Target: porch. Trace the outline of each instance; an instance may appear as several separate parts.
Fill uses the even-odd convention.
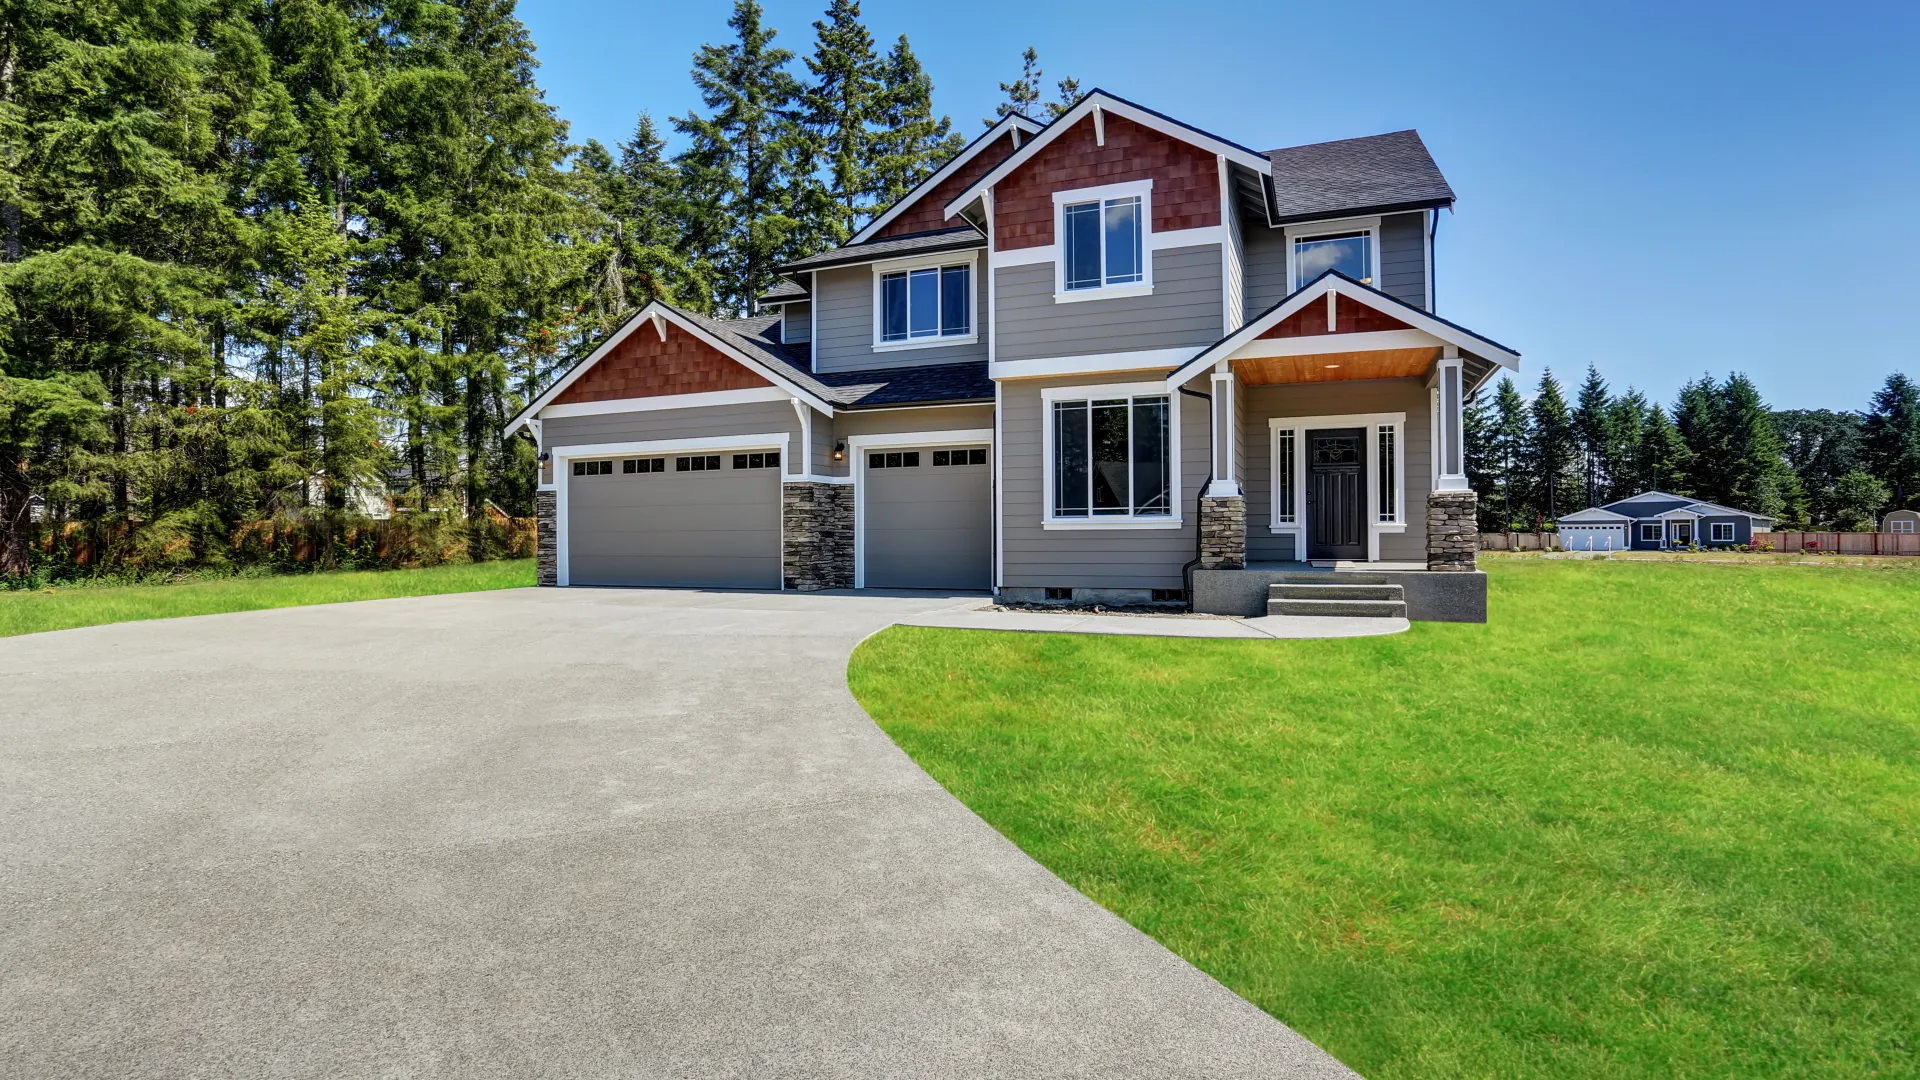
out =
[[[1349,278],[1330,272],[1199,355],[1175,375],[1176,383],[1205,384],[1211,422],[1211,477],[1198,502],[1202,551],[1192,590],[1196,610],[1242,615],[1261,611],[1269,588],[1306,574],[1338,574],[1342,583],[1360,584],[1356,574],[1389,575],[1404,590],[1411,618],[1483,621],[1486,582],[1476,571],[1476,498],[1465,477],[1464,406],[1469,396],[1503,367],[1518,367],[1512,352]],[[1457,585],[1436,580],[1457,575]]]

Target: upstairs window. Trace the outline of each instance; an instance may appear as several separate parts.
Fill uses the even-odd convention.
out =
[[[1366,232],[1346,235],[1306,238],[1295,241],[1296,288],[1308,284],[1328,270],[1335,270],[1370,286],[1373,282],[1372,236]]]
[[[910,345],[916,343],[936,343],[943,339],[971,339],[973,335],[973,289],[970,263],[909,268],[880,274],[878,285],[878,343],[885,345]]]
[[[1067,204],[1064,208],[1066,290],[1082,290],[1143,282],[1143,258],[1142,197],[1131,196]]]

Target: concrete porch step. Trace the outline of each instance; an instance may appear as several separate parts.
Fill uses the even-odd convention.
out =
[[[1283,582],[1269,586],[1269,599],[1332,600],[1336,599],[1357,600],[1404,600],[1404,587],[1397,584],[1371,584]]]
[[[1392,618],[1406,618],[1408,605],[1402,600],[1364,599],[1287,599],[1269,598],[1268,615],[1307,616],[1346,616]]]

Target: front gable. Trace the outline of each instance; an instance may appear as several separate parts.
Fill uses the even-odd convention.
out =
[[[665,331],[665,340],[651,324],[628,334],[569,384],[548,404],[567,404],[770,387],[773,383],[671,321],[661,320],[656,324]]]
[[[953,223],[947,219],[944,208],[947,202],[956,197],[1014,152],[1016,136],[1014,130],[1010,129],[992,142],[984,146],[953,173],[923,194],[908,195],[912,202],[867,240],[877,240],[949,228]]]
[[[1047,144],[993,185],[994,248],[1001,251],[1046,246],[1055,243],[1053,193],[1142,180],[1152,181],[1150,231],[1160,233],[1221,225],[1222,218],[1218,163],[1214,153],[1109,111],[1104,117],[1085,116],[1051,137]]]
[[[1381,332],[1414,329],[1409,324],[1368,304],[1351,301],[1340,303],[1337,293],[1328,292],[1328,302],[1306,306],[1259,334],[1259,339],[1281,339],[1319,335]]]

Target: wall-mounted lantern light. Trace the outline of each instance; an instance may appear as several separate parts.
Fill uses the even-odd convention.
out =
[[[832,459],[835,463],[845,461],[847,445],[845,441],[842,440],[835,443],[832,455]]]

